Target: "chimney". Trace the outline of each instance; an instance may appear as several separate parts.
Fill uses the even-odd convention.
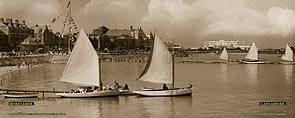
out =
[[[17,20],[15,20],[14,27],[17,27],[15,28],[19,27],[19,21]]]
[[[9,27],[12,27],[12,19],[6,19],[6,23],[7,23]]]
[[[25,20],[22,21],[22,26],[23,28],[27,28]]]
[[[3,23],[4,25],[4,18],[0,18],[0,23]]]
[[[6,21],[8,24],[12,24],[12,19],[6,19]]]

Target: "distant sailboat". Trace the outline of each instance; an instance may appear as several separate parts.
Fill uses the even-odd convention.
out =
[[[255,44],[256,43],[252,43],[252,44],[248,53],[245,58],[247,60],[243,60],[243,63],[248,64],[265,64],[265,62],[263,61],[259,61],[258,58],[258,49]]]
[[[97,53],[93,47],[86,34],[83,29],[80,32],[79,36],[70,56],[62,75],[61,79],[60,80],[62,81],[71,83],[86,87],[91,86],[102,87],[100,83],[101,82],[100,69],[99,57],[98,57]],[[92,92],[88,92],[68,93],[57,93],[58,96],[65,97],[90,97],[111,96],[118,96],[119,94],[119,90],[117,89],[114,89],[110,90],[93,90]]]
[[[169,51],[164,44],[159,38],[160,37],[156,36],[154,38],[152,52],[151,50],[151,55],[148,61],[144,70],[140,76],[137,80],[147,82],[160,84],[164,84],[163,89],[160,89],[146,88],[139,91],[133,91],[133,94],[134,93],[141,96],[155,96],[153,97],[160,96],[172,96],[187,95],[191,95],[192,93],[192,86],[187,88],[174,88],[174,58],[172,54]],[[172,85],[172,88],[168,88],[165,84]]]
[[[228,53],[226,49],[227,48],[223,48],[223,50],[220,56],[219,55],[219,59],[226,61],[228,61]]]
[[[288,44],[286,45],[285,54],[280,58],[284,61],[279,62],[282,64],[295,64],[294,60],[293,53],[292,49],[290,48]]]

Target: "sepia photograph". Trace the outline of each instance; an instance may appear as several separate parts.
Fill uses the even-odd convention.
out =
[[[295,44],[295,0],[0,0],[0,118],[295,118],[295,62],[294,58]]]

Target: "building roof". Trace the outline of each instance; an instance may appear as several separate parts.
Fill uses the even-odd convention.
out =
[[[118,36],[127,35],[131,35],[132,30],[128,29],[123,29],[117,30],[119,29],[116,29],[112,30],[106,31],[108,32],[104,35],[111,36]]]
[[[93,30],[93,34],[96,35],[101,35],[106,33],[109,29],[107,27],[103,26],[102,26],[98,28]]]

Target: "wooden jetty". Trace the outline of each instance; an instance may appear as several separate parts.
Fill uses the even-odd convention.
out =
[[[14,89],[10,89],[0,88],[0,91],[6,91],[6,94],[9,94],[9,92],[19,92],[30,93],[34,92],[32,93],[42,93],[42,97],[44,98],[44,94],[47,93],[61,93],[70,92],[68,91],[64,91],[50,90],[24,90]]]
[[[215,61],[203,60],[178,60],[178,62],[183,63],[215,63]]]

